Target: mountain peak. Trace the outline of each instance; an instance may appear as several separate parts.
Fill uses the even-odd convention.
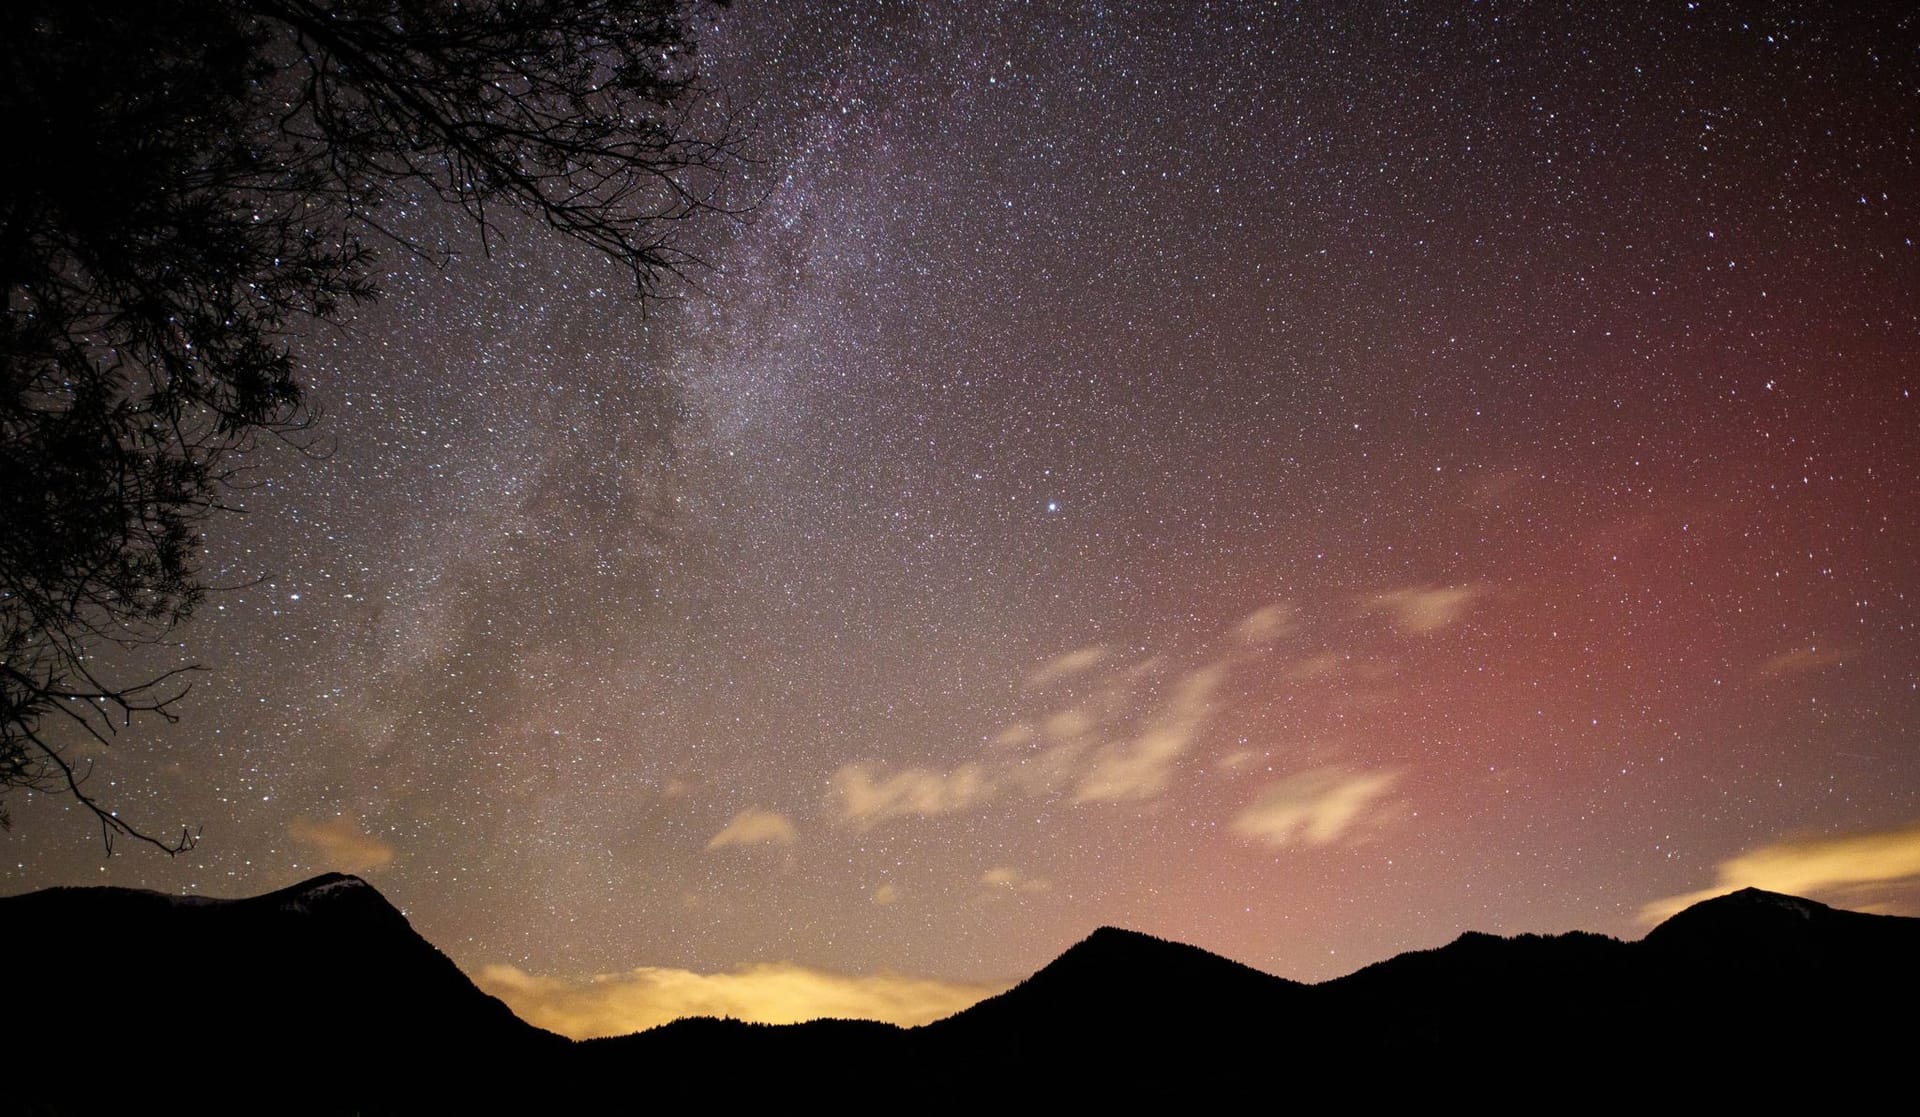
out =
[[[335,871],[328,871],[317,875],[301,883],[298,887],[307,888],[323,887],[342,883],[370,887],[364,879],[351,874]]]
[[[1783,950],[1799,950],[1836,932],[1838,927],[1876,918],[1836,909],[1809,899],[1749,887],[1697,902],[1664,921],[1649,932],[1644,941],[1657,949],[1724,954],[1732,950],[1770,954]]]
[[[1801,897],[1769,891],[1753,887],[1745,887],[1722,896],[1703,901],[1698,906],[1714,905],[1758,907],[1782,909],[1807,919],[1814,918],[1818,913],[1832,910],[1829,906]]]
[[[310,912],[318,910],[362,912],[392,912],[396,917],[400,914],[375,887],[357,876],[336,872],[328,872],[257,898],[255,902],[294,912]]]
[[[377,890],[362,878],[349,874],[337,872],[327,872],[314,877],[293,886],[285,891],[296,892],[307,897],[318,897],[330,893],[363,890],[377,894]]]
[[[1130,971],[1158,967],[1164,964],[1191,965],[1196,958],[1233,966],[1240,965],[1198,948],[1138,931],[1109,925],[1097,928],[1085,938],[1067,949],[1041,972],[1062,971],[1102,975],[1106,978],[1118,979]]]
[[[1004,1032],[997,1041],[1019,1045],[1042,1033],[1072,1032],[1123,1045],[1137,1042],[1137,1021],[1141,1018],[1190,1020],[1202,1011],[1224,1020],[1239,1021],[1246,1006],[1265,1003],[1274,993],[1298,986],[1202,949],[1133,930],[1103,925],[1012,989],[928,1027],[941,1031]]]
[[[1081,945],[1096,944],[1104,946],[1115,946],[1176,945],[1167,940],[1141,932],[1111,925],[1104,925],[1097,928],[1081,941]]]
[[[1834,915],[1834,910],[1827,905],[1801,897],[1750,887],[1746,887],[1696,902],[1671,917],[1654,930],[1659,932],[1675,925],[1770,922],[1785,919],[1793,921],[1811,921]]]

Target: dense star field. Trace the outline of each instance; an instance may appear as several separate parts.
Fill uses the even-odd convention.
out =
[[[5,890],[90,882],[241,896],[334,868],[366,876],[462,967],[537,1023],[581,1034],[626,1031],[684,1010],[931,1018],[1026,974],[1101,923],[1195,944],[1281,975],[1316,980],[1471,929],[1638,933],[1690,895],[1750,884],[1866,909],[1920,915],[1920,399],[1920,22],[1894,5],[1728,4],[808,4],[741,1],[700,20],[702,65],[753,136],[736,197],[758,203],[752,222],[703,229],[711,270],[643,317],[617,270],[531,227],[482,252],[456,215],[431,206],[400,218],[461,252],[444,270],[390,251],[382,302],[296,342],[333,453],[261,452],[246,513],[209,524],[205,572],[220,587],[183,631],[179,660],[207,665],[174,726],[136,723],[98,762],[91,790],[149,831],[204,826],[201,846],[173,860],[133,844],[103,860],[97,826],[66,799],[14,795]]]

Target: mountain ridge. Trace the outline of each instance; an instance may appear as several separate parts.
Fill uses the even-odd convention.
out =
[[[555,1089],[584,1104],[645,1075],[652,1101],[777,1100],[865,1091],[898,1098],[937,1081],[949,1101],[993,1101],[999,1080],[983,1068],[1028,1067],[1020,1089],[1033,1097],[1130,1103],[1165,1090],[1205,1098],[1248,1087],[1282,1061],[1329,1081],[1395,1067],[1393,1083],[1452,1083],[1491,1053],[1529,1076],[1590,1076],[1603,1067],[1626,1094],[1662,1078],[1705,1085],[1709,1068],[1748,1064],[1837,1068],[1866,1057],[1904,1058],[1913,1029],[1889,1032],[1870,1023],[1879,1007],[1920,999],[1920,919],[1851,912],[1787,895],[1747,890],[1698,902],[1633,942],[1585,932],[1504,937],[1469,931],[1432,950],[1407,952],[1316,985],[1287,980],[1191,945],[1111,926],[1098,927],[1012,989],[918,1029],[844,1019],[775,1026],[696,1018],[621,1037],[575,1043],[530,1026],[478,989],[374,887],[356,876],[328,874],[254,897],[219,899],[115,888],[61,888],[0,899],[0,946],[18,956],[47,941],[85,964],[47,967],[13,981],[0,1032],[20,1044],[45,1034],[96,1034],[102,1019],[145,1022],[98,1038],[94,1053],[127,1080],[230,1080],[239,1065],[248,1084],[302,1083],[302,1106],[314,1112],[402,1112],[457,1101],[483,1109],[544,1103]],[[313,1080],[315,1066],[353,1067],[403,1051],[405,1070],[377,1087],[350,1075]],[[129,1097],[35,1095],[32,1082],[22,1089],[47,1113],[123,1109]],[[192,1043],[165,1043],[166,1025],[187,1029]]]

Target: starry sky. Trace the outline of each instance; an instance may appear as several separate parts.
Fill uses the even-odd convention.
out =
[[[1316,981],[1459,933],[1590,930],[1631,937],[1687,899],[1750,883],[1871,910],[1920,914],[1920,247],[1920,21],[1881,4],[740,3],[700,19],[702,67],[751,136],[730,191],[755,213],[686,230],[712,266],[642,313],[623,274],[575,246],[511,222],[486,256],[456,215],[428,206],[397,218],[457,249],[444,268],[389,252],[380,303],[294,338],[330,453],[258,452],[246,512],[207,525],[208,597],[176,655],[206,665],[175,726],[136,725],[97,760],[92,790],[149,831],[204,827],[202,845],[174,860],[130,844],[104,859],[96,826],[64,800],[13,795],[5,889],[88,882],[244,896],[335,868],[365,875],[463,968],[536,1022],[578,1034],[625,1031],[685,1011],[929,1019],[1023,976],[1102,923],[1192,943],[1284,976]]]

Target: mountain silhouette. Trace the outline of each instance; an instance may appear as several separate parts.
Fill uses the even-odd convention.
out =
[[[0,942],[16,963],[6,985],[4,1025],[17,1045],[31,1037],[66,1037],[60,1048],[77,1072],[15,1078],[6,1094],[51,1112],[143,1111],[153,1108],[153,1090],[178,1083],[175,1106],[199,1109],[246,1109],[244,1099],[263,1083],[291,1091],[254,1104],[281,1111],[332,1111],[356,1108],[408,1108],[415,1097],[474,1095],[474,1067],[564,1054],[570,1041],[524,1024],[500,1001],[483,993],[371,886],[353,876],[327,874],[286,889],[247,899],[219,900],[120,888],[59,888],[0,900]]]
[[[1257,1026],[1259,1019],[1309,987],[1270,975],[1198,948],[1123,929],[1103,926],[1015,987],[922,1029],[932,1040],[977,1052],[999,1050],[1012,1054],[1069,1034],[1112,1055],[1152,1048],[1164,1051],[1168,1045],[1199,1046],[1230,1042]],[[1179,1031],[1141,1027],[1142,1020],[1182,1021]]]
[[[73,1057],[83,1074],[16,1076],[1,1095],[21,1112],[196,1111],[377,1112],[617,1109],[826,1101],[854,1108],[941,1108],[1012,1103],[1236,1104],[1258,1097],[1319,1104],[1468,1098],[1479,1104],[1634,1105],[1680,1100],[1844,1098],[1910,1062],[1916,1031],[1908,1018],[1920,992],[1920,919],[1862,914],[1752,888],[1693,905],[1634,943],[1586,933],[1502,937],[1470,932],[1437,949],[1407,953],[1316,986],[1284,980],[1191,946],[1104,926],[1009,991],[919,1029],[845,1020],[774,1026],[710,1019],[683,1020],[631,1036],[574,1043],[526,1025],[475,986],[363,880],[332,874],[253,899],[213,900],[114,888],[66,888],[0,900],[0,943],[17,962],[0,1019],[17,1050],[29,1043]]]

